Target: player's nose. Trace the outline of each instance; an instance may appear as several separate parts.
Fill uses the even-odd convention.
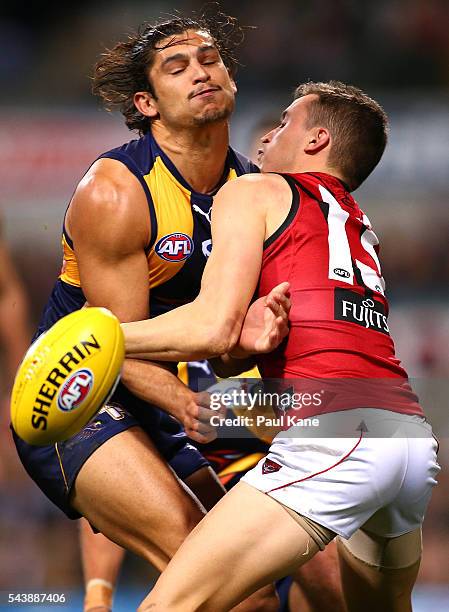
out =
[[[271,131],[267,133],[263,136],[261,138],[261,142],[264,144],[269,143],[271,140],[272,134],[274,130],[271,130]]]
[[[201,63],[197,62],[193,62],[192,64],[193,78],[193,82],[196,83],[202,82],[206,82],[210,79],[210,75],[206,68]]]

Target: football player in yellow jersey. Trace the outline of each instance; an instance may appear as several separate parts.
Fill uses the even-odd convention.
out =
[[[49,328],[56,320],[88,303],[94,306],[106,306],[125,322],[147,318],[195,298],[210,248],[210,209],[213,193],[226,181],[251,170],[253,165],[229,148],[228,119],[234,107],[235,84],[232,75],[233,61],[228,49],[229,28],[179,17],[160,24],[144,26],[141,31],[105,54],[96,69],[94,85],[107,104],[120,108],[129,127],[140,132],[141,138],[105,154],[92,164],[76,189],[65,216],[63,232],[64,264],[40,323],[38,334]],[[125,363],[121,387],[93,421],[70,440],[47,447],[33,447],[12,432],[22,464],[44,493],[70,518],[86,517],[92,526],[118,544],[134,551],[162,571],[187,535],[224,491],[206,461],[189,443],[185,433],[171,415],[187,426],[190,435],[203,442],[210,439],[210,428],[201,425],[201,397],[182,384],[171,371],[156,364],[134,361]],[[277,603],[272,587],[263,590],[242,609],[275,611]],[[117,556],[103,572],[116,570],[121,552],[116,550]],[[95,564],[85,566],[87,580]]]
[[[229,28],[220,29],[218,22],[178,18],[154,26],[147,24],[136,34],[104,54],[95,71],[94,88],[109,108],[120,109],[129,128],[138,130],[142,137],[99,157],[82,179],[67,210],[63,231],[64,265],[44,313],[38,333],[45,331],[58,319],[86,303],[108,307],[124,322],[155,316],[195,297],[210,248],[210,209],[214,192],[226,181],[256,168],[229,147],[228,119],[234,107],[235,83],[232,77],[233,59],[229,47]],[[119,544],[141,555],[162,570],[194,525],[203,517],[203,509],[177,477],[184,480],[207,509],[224,493],[208,465],[167,412],[185,425],[189,435],[204,443],[211,433],[201,422],[201,398],[176,379],[172,372],[156,364],[134,360],[125,363],[122,386],[91,424],[67,442],[41,448],[31,447],[15,436],[16,446],[25,468],[48,497],[71,518],[86,517],[95,528]],[[107,582],[114,582],[123,551],[88,530],[84,529],[84,564],[87,583],[92,577],[107,592]],[[278,607],[271,588],[261,591],[239,609],[271,611]],[[93,605],[108,607],[103,599]]]
[[[126,199],[136,203],[140,231],[140,266],[150,270],[150,315],[154,316],[195,296],[210,247],[210,195],[228,178],[257,169],[229,148],[228,119],[234,107],[235,83],[231,77],[233,60],[223,47],[219,32],[214,32],[212,41],[207,31],[211,24],[199,27],[181,19],[182,31],[159,26],[156,31],[170,33],[167,37],[159,39],[150,61],[150,81],[132,96],[126,94],[139,69],[137,62],[145,51],[150,58],[149,40],[155,33],[147,26],[140,36],[118,45],[99,62],[93,87],[110,108],[121,108],[128,126],[143,132],[145,137],[107,154],[92,167],[93,175],[85,178],[93,184],[93,192],[106,179],[106,189],[112,189],[110,226],[113,262],[123,267],[126,287],[121,297],[114,292],[113,300],[105,303],[103,290],[99,303],[110,307],[118,315],[115,299],[123,300],[129,310],[129,286],[137,286],[137,278],[130,274],[138,258],[125,252],[119,253],[115,241],[115,231],[124,237],[132,232],[130,228],[116,226],[121,223],[112,217],[117,208],[126,208],[126,203],[114,201],[117,191],[129,190]],[[190,426],[197,421],[198,406],[184,387],[177,385],[170,379],[170,391],[166,388],[161,399],[160,388],[168,382],[166,373],[154,368],[150,375],[145,373],[145,363],[127,364],[123,381],[135,394],[161,406],[184,423],[190,435],[195,435]],[[91,532],[90,527],[83,524],[83,552],[86,582],[95,586],[87,607],[98,604],[95,592],[111,594],[108,583],[98,582],[98,576],[114,584],[122,552]],[[204,505],[211,507],[219,493],[217,487],[202,478],[203,468],[189,475],[189,483],[200,496]],[[175,246],[170,252],[168,243],[176,233],[198,242],[189,257],[183,258],[190,246],[178,244],[182,257],[178,258]],[[71,227],[73,217],[83,219],[83,202],[79,213],[73,203],[66,216],[65,232],[76,242],[77,227]],[[193,211],[194,231],[182,217],[182,227],[171,225],[187,202]],[[340,610],[335,579],[329,580],[330,567],[325,568],[333,610]],[[277,608],[269,593],[249,605],[250,610]],[[178,208],[173,208],[173,183],[183,192],[184,200]],[[88,200],[85,207],[91,210],[92,190],[87,181]],[[86,265],[91,265],[92,257],[86,249]],[[101,196],[99,215],[104,213],[104,202]],[[139,287],[139,295],[147,294],[147,287]],[[84,240],[84,230],[81,226],[78,241]],[[70,244],[66,244],[66,255],[70,262]],[[132,318],[144,318],[143,309]],[[97,230],[95,220],[87,226]],[[115,281],[104,286],[115,288]],[[226,62],[226,72],[219,50]],[[110,185],[110,177],[118,186]],[[82,260],[78,266],[82,273]]]

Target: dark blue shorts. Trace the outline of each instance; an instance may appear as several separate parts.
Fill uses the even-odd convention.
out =
[[[29,475],[49,499],[71,519],[80,519],[79,513],[70,506],[70,494],[76,478],[81,468],[93,452],[109,439],[121,432],[135,426],[141,427],[147,434],[161,454],[182,481],[209,463],[195,447],[191,445],[184,431],[179,423],[161,410],[136,398],[120,384],[112,399],[91,420],[79,433],[65,441],[50,446],[40,447],[27,444],[13,431],[13,436],[20,459]]]

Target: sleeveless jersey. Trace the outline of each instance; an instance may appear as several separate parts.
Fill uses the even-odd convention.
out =
[[[301,417],[350,408],[375,407],[411,414],[423,414],[416,397],[411,391],[405,371],[396,357],[388,326],[388,304],[378,256],[378,240],[367,217],[341,181],[333,176],[322,173],[283,174],[292,189],[292,203],[290,211],[283,224],[265,243],[258,293],[265,296],[272,287],[283,281],[289,281],[292,301],[289,335],[275,352],[260,357],[259,366],[263,378],[296,379],[302,392],[318,392],[315,402],[309,398],[308,405],[301,405]]]
[[[110,158],[122,162],[139,181],[146,195],[151,219],[151,237],[146,250],[148,262],[148,279],[150,290],[150,316],[154,317],[175,307],[193,300],[199,292],[202,274],[211,249],[210,214],[213,196],[195,192],[187,183],[170,160],[160,148],[152,135],[149,133],[139,139],[130,141],[122,146],[102,154],[99,158]],[[64,260],[62,269],[44,312],[37,335],[46,330],[60,318],[82,306],[86,302],[81,286],[77,262],[72,241],[64,225],[62,239]],[[216,190],[227,181],[249,172],[258,172],[258,167],[229,147],[222,178]]]

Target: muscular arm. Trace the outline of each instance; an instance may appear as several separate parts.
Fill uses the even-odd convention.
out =
[[[200,294],[193,302],[160,317],[155,321],[143,321],[123,326],[128,354],[154,359],[167,360],[183,360],[207,358],[232,351],[239,338],[243,321],[257,284],[260,272],[264,241],[268,230],[267,221],[267,202],[276,201],[280,177],[257,175],[247,175],[225,185],[217,195],[213,206],[212,225],[213,249],[203,275]],[[288,196],[291,200],[290,191],[287,186]]]
[[[83,291],[90,306],[106,306],[123,322],[145,319],[149,317],[149,294],[148,267],[145,248],[149,241],[150,227],[148,207],[144,193],[137,179],[119,161],[104,159],[96,162],[77,188],[66,218],[66,227],[72,239],[77,258]],[[123,369],[122,381],[133,392],[149,402],[161,405],[161,395],[168,396],[163,408],[173,414],[179,404],[181,394],[187,395],[192,393],[173,374],[150,362],[145,363],[127,360]],[[171,394],[161,393],[161,388],[171,388]]]

